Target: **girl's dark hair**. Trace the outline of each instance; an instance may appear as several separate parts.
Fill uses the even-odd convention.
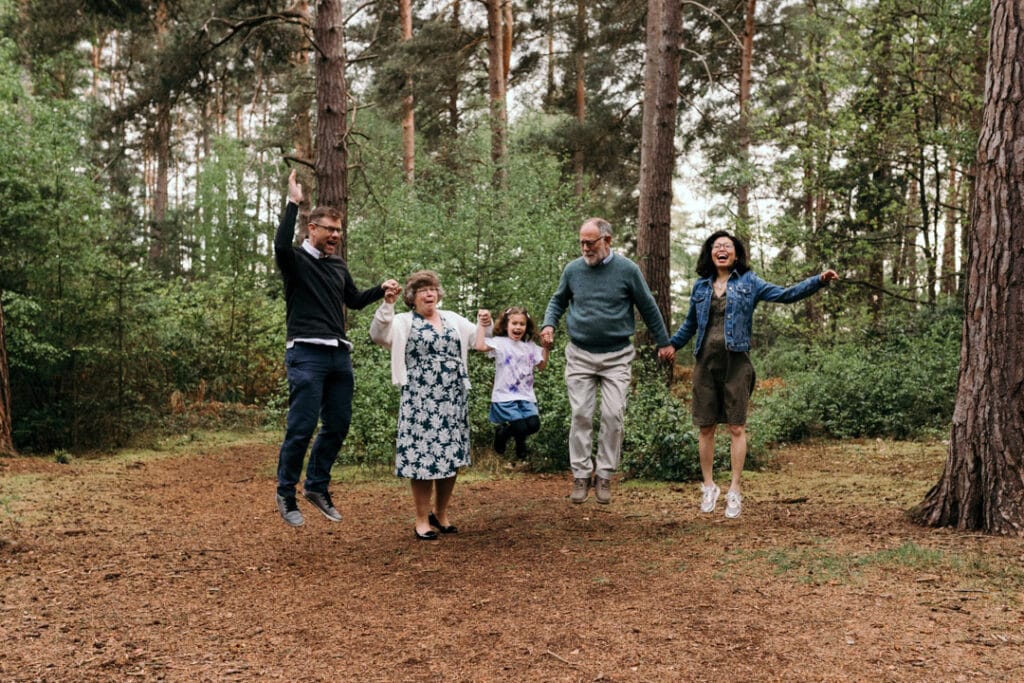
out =
[[[696,270],[697,274],[702,277],[711,277],[718,271],[713,262],[711,253],[713,244],[720,238],[726,237],[732,241],[736,254],[736,260],[733,269],[742,275],[750,269],[747,262],[747,249],[741,241],[727,231],[721,230],[713,233],[704,242],[697,261]]]
[[[499,314],[493,330],[493,336],[508,336],[507,330],[509,317],[514,314],[523,315],[526,320],[526,329],[523,336],[523,341],[531,341],[536,333],[535,324],[525,308],[520,306],[514,306],[506,309]]]
[[[415,297],[418,290],[425,288],[432,287],[438,289],[438,301],[444,298],[444,291],[440,284],[439,278],[436,272],[428,270],[421,270],[413,273],[408,277],[402,296],[403,300],[410,309],[414,309],[415,305]]]

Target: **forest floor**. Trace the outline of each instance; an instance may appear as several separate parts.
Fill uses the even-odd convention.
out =
[[[569,503],[569,476],[505,473],[497,464],[475,466],[459,479],[451,512],[460,532],[429,543],[414,540],[409,487],[389,477],[340,472],[332,492],[345,521],[332,524],[300,499],[306,526],[287,528],[274,507],[274,435],[256,434],[253,440],[204,443],[57,463],[51,458],[0,458],[0,681],[749,681],[1024,681],[1024,547],[1022,540],[916,527],[903,515],[939,477],[945,456],[943,444],[870,441],[810,444],[779,449],[769,469],[747,473],[743,516],[733,521],[723,517],[724,495],[715,514],[700,514],[698,485],[618,481],[612,505]]]

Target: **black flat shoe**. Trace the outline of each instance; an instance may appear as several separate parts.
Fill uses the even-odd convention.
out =
[[[442,526],[433,512],[430,512],[428,519],[429,523],[432,527],[436,528],[443,534],[453,534],[458,532],[456,525]]]
[[[435,541],[439,539],[438,533],[432,530],[425,533],[426,534],[420,534],[414,527],[414,532],[417,539],[421,541]]]

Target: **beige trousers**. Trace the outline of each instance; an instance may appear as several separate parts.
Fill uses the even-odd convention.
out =
[[[604,478],[610,478],[619,467],[624,431],[624,415],[631,378],[631,362],[635,355],[634,347],[630,345],[621,350],[609,353],[590,353],[570,343],[565,348],[566,363],[565,377],[572,416],[569,438],[570,465],[575,478],[589,478],[593,472]],[[596,457],[592,457],[592,426],[598,387],[601,393],[600,422]]]

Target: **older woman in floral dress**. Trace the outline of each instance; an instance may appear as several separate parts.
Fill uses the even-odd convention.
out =
[[[403,297],[411,312],[395,314],[396,290],[386,294],[371,323],[370,333],[372,341],[391,350],[392,382],[402,388],[396,446],[396,476],[410,478],[416,514],[415,535],[418,540],[436,540],[439,533],[456,533],[458,528],[449,522],[448,509],[459,468],[470,465],[468,402],[469,384],[467,366],[468,350],[474,346],[477,323],[490,327],[490,314],[481,310],[476,324],[458,314],[438,308],[443,294],[437,273],[419,270],[408,277]]]

